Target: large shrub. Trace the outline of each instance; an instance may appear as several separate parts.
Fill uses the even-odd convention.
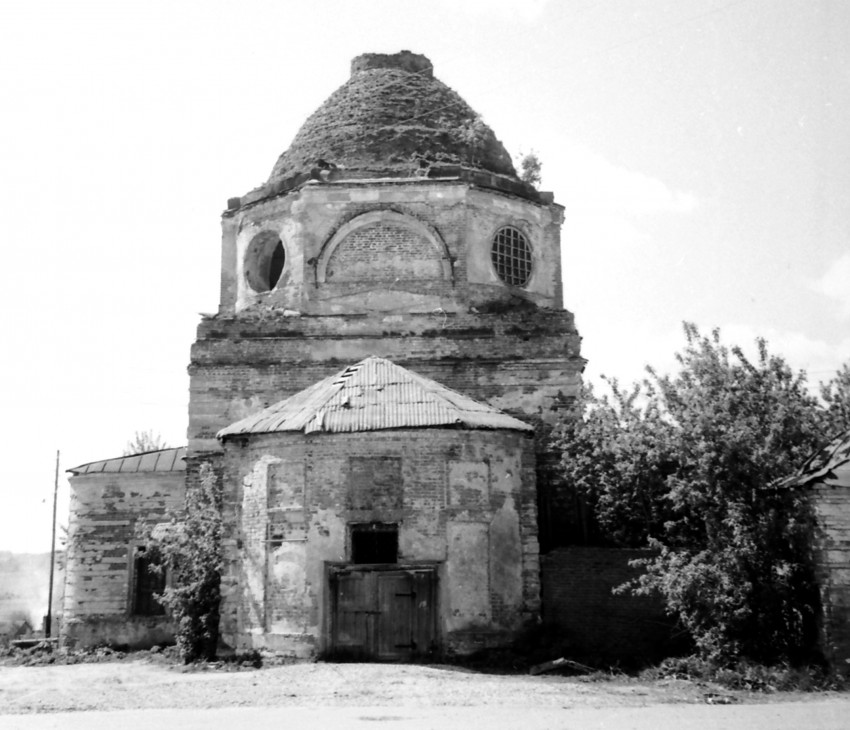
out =
[[[814,643],[817,600],[811,564],[811,521],[806,495],[780,487],[782,478],[791,475],[824,438],[829,420],[824,408],[809,392],[804,374],[792,372],[783,358],[770,354],[764,341],[757,341],[758,357],[749,360],[739,348],[724,346],[717,331],[705,337],[692,325],[685,325],[686,347],[678,356],[679,370],[675,375],[651,374],[641,386],[626,392],[613,383],[612,396],[597,398],[588,394],[580,412],[561,429],[562,471],[565,484],[588,502],[602,531],[614,544],[654,547],[656,556],[642,561],[646,572],[631,588],[641,593],[659,592],[670,612],[678,617],[705,658],[725,663],[743,655],[761,661],[804,660]]]
[[[215,658],[218,637],[221,569],[223,564],[221,544],[222,532],[222,490],[218,479],[209,464],[202,464],[197,482],[187,488],[184,514],[165,528],[157,529],[149,536],[147,550],[154,562],[171,576],[169,583],[160,599],[177,624],[177,644],[184,662]]]

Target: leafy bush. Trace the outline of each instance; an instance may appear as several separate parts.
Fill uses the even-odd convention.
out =
[[[786,663],[772,666],[745,661],[740,661],[730,665],[720,665],[697,656],[667,659],[657,666],[643,671],[640,675],[642,679],[675,679],[714,682],[730,689],[757,692],[792,691],[810,692],[847,689],[847,680],[839,674],[826,670],[820,665],[804,665],[795,667]]]
[[[765,341],[757,340],[758,358],[751,362],[739,348],[723,346],[718,331],[703,337],[694,325],[685,324],[686,348],[678,355],[679,373],[661,376],[650,369],[648,380],[626,392],[613,381],[611,397],[597,398],[589,391],[560,432],[563,482],[590,506],[603,536],[615,545],[653,548],[656,556],[637,562],[645,568],[644,575],[628,587],[640,593],[660,592],[668,609],[690,633],[703,659],[728,666],[743,656],[765,663],[809,661],[816,638],[818,596],[813,577],[811,540],[813,520],[806,494],[778,486],[783,478],[792,474],[830,431],[830,415],[809,392],[804,373],[793,373],[782,358],[769,353]],[[840,414],[841,391],[835,386],[832,410]]]
[[[159,567],[173,576],[160,599],[177,623],[177,646],[185,663],[201,659],[210,660],[215,657],[218,636],[221,570],[223,566],[221,541],[222,535],[222,489],[209,463],[200,467],[198,483],[187,487],[184,515],[179,519],[173,519],[169,529],[149,535],[147,543],[148,554]]]

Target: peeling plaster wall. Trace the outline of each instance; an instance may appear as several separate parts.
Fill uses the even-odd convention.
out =
[[[845,463],[834,470],[834,478],[815,483],[812,488],[812,501],[817,522],[816,551],[816,566],[821,596],[821,644],[824,655],[834,666],[846,671],[850,662],[850,463]]]
[[[466,239],[470,242],[466,247],[466,267],[468,286],[468,298],[474,305],[492,299],[492,289],[507,289],[498,277],[491,261],[491,244],[496,231],[503,226],[512,226],[522,231],[531,246],[532,256],[532,277],[523,289],[539,306],[559,308],[563,306],[563,297],[561,273],[560,228],[563,218],[562,209],[556,204],[548,206],[531,204],[523,199],[473,188],[466,196],[467,218]]]
[[[444,649],[463,652],[504,641],[539,612],[539,575],[532,441],[520,433],[423,429],[323,435],[271,434],[226,442],[223,460],[227,534],[226,572],[223,581],[222,630],[224,642],[236,649],[263,647],[297,656],[311,656],[325,649],[329,626],[326,563],[350,560],[347,524],[376,521],[399,523],[399,563],[426,561],[440,564],[440,634]]]
[[[564,212],[560,205],[539,203],[454,180],[425,180],[407,179],[308,185],[284,195],[267,199],[224,214],[220,314],[232,314],[258,305],[293,310],[306,314],[340,314],[369,311],[425,311],[439,307],[451,312],[517,294],[545,308],[561,308],[560,229]],[[512,225],[523,231],[532,247],[533,277],[523,289],[509,288],[498,279],[489,256],[494,234],[503,225]],[[266,230],[280,237],[286,253],[286,263],[280,281],[272,291],[256,292],[247,284],[244,274],[246,255],[251,241]],[[421,259],[411,259],[410,245],[387,246],[382,265],[376,266],[372,246],[341,246],[338,234],[363,217],[383,216],[393,217],[383,222],[373,220],[371,231],[396,232],[401,243],[416,231],[415,239],[432,242],[421,249]],[[360,273],[348,288],[340,288],[330,276],[324,276],[331,258],[335,259],[344,250],[349,268]],[[368,228],[350,232],[349,241],[368,233]],[[375,291],[384,291],[392,297],[375,299]],[[381,285],[381,272],[388,274]]]
[[[392,446],[402,456],[404,493],[396,504],[372,502],[368,508],[339,500],[352,472],[349,458],[389,447],[386,439],[349,435],[353,450],[297,453],[301,446],[273,447],[240,463],[231,452],[224,459],[214,434],[227,425],[298,392],[368,356],[377,355],[530,422],[554,423],[560,410],[577,394],[584,365],[573,315],[562,308],[560,229],[564,210],[550,196],[528,196],[463,175],[455,177],[310,182],[280,194],[250,195],[234,201],[222,218],[221,300],[218,315],[202,319],[190,359],[189,472],[200,459],[221,465],[235,492],[230,507],[223,624],[226,640],[240,646],[299,647],[292,652],[312,653],[321,649],[328,621],[324,611],[325,562],[347,559],[347,522],[380,520],[400,523],[399,546],[403,557],[440,562],[439,595],[445,646],[462,652],[487,645],[498,632],[513,631],[518,620],[536,615],[540,604],[533,445],[500,454],[463,453],[466,435],[430,445],[420,454]],[[491,257],[493,234],[506,224],[522,230],[532,249],[532,276],[525,287],[508,286],[498,278]],[[244,264],[258,235],[280,237],[287,261],[276,287],[258,292],[247,283]],[[287,473],[293,462],[303,467],[304,508],[282,508],[268,468]],[[482,561],[467,561],[469,550],[484,551]],[[474,582],[464,571],[464,561],[477,571]],[[258,468],[262,456],[281,460]]]
[[[145,617],[131,615],[131,582],[137,526],[166,521],[183,507],[185,491],[185,472],[176,471],[147,473],[104,473],[73,476],[69,479],[71,491],[65,592],[61,641],[66,645],[82,647],[101,644],[146,647],[172,640],[174,630],[165,616]]]

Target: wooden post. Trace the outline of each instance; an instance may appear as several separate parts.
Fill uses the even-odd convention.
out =
[[[45,638],[51,638],[52,611],[55,555],[56,516],[57,508],[57,499],[60,451],[57,449],[56,458],[53,501],[52,524],[51,552],[49,578],[49,592],[47,612],[45,623]]]

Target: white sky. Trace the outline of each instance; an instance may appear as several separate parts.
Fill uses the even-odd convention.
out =
[[[487,121],[512,154],[535,149],[543,159],[543,183],[566,208],[563,244],[566,307],[575,312],[591,380],[603,372],[631,382],[648,362],[665,370],[682,344],[681,320],[722,329],[728,340],[745,344],[760,334],[814,381],[827,379],[850,355],[850,8],[845,0],[545,0],[322,1],[49,2],[5,0],[0,9],[0,189],[4,240],[0,285],[2,319],[0,550],[48,551],[55,451],[62,449],[61,468],[120,454],[135,430],[155,429],[173,446],[186,441],[189,351],[200,312],[215,312],[218,300],[219,218],[227,200],[262,183],[304,119],[348,77],[350,60],[359,53],[413,50],[431,58],[436,76],[457,90]],[[67,520],[67,483],[62,473],[60,521]]]

